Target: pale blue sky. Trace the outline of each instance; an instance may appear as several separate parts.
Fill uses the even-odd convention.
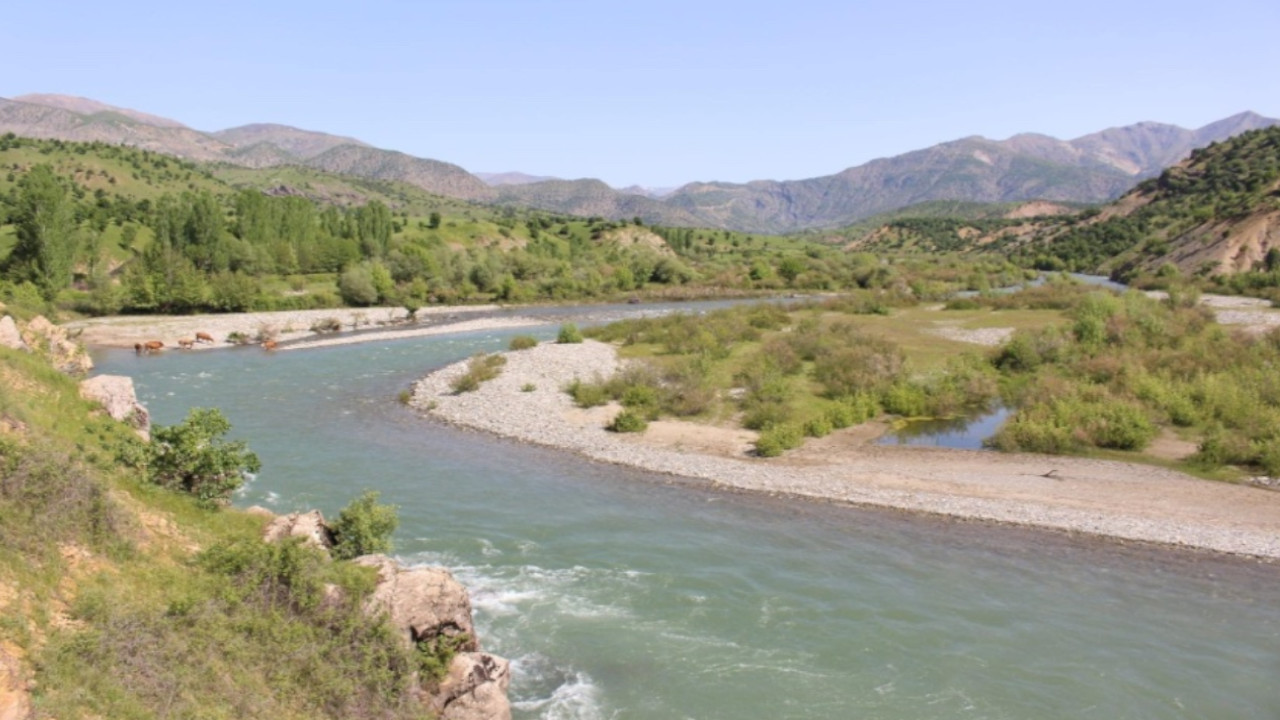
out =
[[[520,171],[564,177],[599,177],[613,184],[675,185],[694,180],[792,179],[827,174],[874,159],[977,133],[995,139],[1030,130],[1067,139],[1112,126],[1153,119],[1193,128],[1244,110],[1280,116],[1280,2],[1239,0],[1211,2],[947,2],[710,1],[462,0],[334,2],[67,2],[46,0],[9,4],[0,23],[0,97],[41,91],[79,95],[176,119],[203,131],[256,122],[276,122],[357,137],[375,145],[451,162],[473,171]]]

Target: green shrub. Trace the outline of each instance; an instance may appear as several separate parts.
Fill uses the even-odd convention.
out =
[[[532,392],[536,390],[536,385],[533,383],[526,383],[521,386],[521,392]]]
[[[196,497],[203,506],[216,506],[228,502],[233,494],[243,483],[247,474],[260,470],[260,459],[241,441],[225,441],[221,438],[232,428],[229,422],[217,408],[193,408],[183,422],[176,425],[153,427],[148,462],[148,478],[154,483],[164,488],[188,493]]]
[[[930,414],[930,399],[926,394],[923,388],[914,383],[899,382],[888,388],[883,395],[883,405],[886,412],[907,417],[922,417]]]
[[[809,419],[804,426],[804,432],[805,436],[819,438],[829,435],[833,429],[833,424],[827,416]]]
[[[622,405],[629,408],[656,408],[659,402],[659,396],[658,389],[649,385],[629,385],[622,392],[619,398]]]
[[[565,392],[571,396],[578,407],[587,408],[605,405],[611,400],[604,384],[600,383],[586,383],[576,378],[565,388]]]
[[[538,340],[534,337],[530,335],[517,335],[511,339],[509,346],[509,350],[516,351],[532,348],[538,345]]]
[[[643,432],[647,427],[648,423],[644,416],[638,412],[630,409],[626,409],[619,413],[607,427],[608,430],[621,433],[634,432]]]
[[[582,334],[576,324],[572,323],[565,323],[560,328],[557,337],[557,344],[573,344],[582,343],[584,339]]]
[[[794,425],[785,423],[772,426],[762,431],[755,443],[756,454],[761,457],[777,457],[787,450],[797,447],[803,442],[803,435],[800,429]]]
[[[398,526],[398,510],[396,506],[378,504],[379,492],[367,490],[343,509],[330,527],[334,535],[333,556],[338,559],[349,559],[369,554],[390,552],[392,548],[391,536]]]
[[[117,537],[122,524],[122,515],[106,489],[78,460],[45,444],[21,444],[0,434],[0,547],[31,549],[51,540],[75,540],[98,545]]]
[[[477,390],[481,383],[496,378],[507,361],[506,356],[495,354],[478,353],[469,360],[466,372],[454,379],[451,383],[451,387],[455,394],[460,394]]]

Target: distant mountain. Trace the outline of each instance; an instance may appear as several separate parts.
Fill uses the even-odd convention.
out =
[[[1111,272],[1121,276],[1156,271],[1167,265],[1175,266],[1185,275],[1230,275],[1260,268],[1280,251],[1280,127],[1243,132],[1227,141],[1194,151],[1189,158],[1144,182],[1116,202],[1063,227],[1041,232],[1034,242],[1017,251],[1029,256],[1042,257],[1066,266]]]
[[[1184,276],[1228,276],[1268,266],[1269,271],[1280,271],[1280,125],[1241,133],[1227,140],[1191,151],[1190,157],[1147,180],[1107,206],[1085,210],[1039,202],[1010,207],[1005,205],[942,207],[932,204],[902,209],[890,215],[818,236],[856,250],[973,253],[994,253],[1040,269],[1112,274],[1120,277],[1167,272],[1170,265]]]
[[[697,224],[697,217],[678,208],[672,208],[659,201],[639,195],[621,193],[600,180],[585,179],[572,181],[558,180],[498,187],[495,201],[499,203],[526,206],[563,213],[584,216],[596,216],[618,219],[640,217],[647,222],[678,226],[691,226]]]
[[[239,149],[260,145],[274,146],[288,155],[296,158],[309,159],[341,145],[370,146],[353,138],[338,136],[276,124],[251,124],[211,133],[211,135],[233,147]]]
[[[538,176],[517,172],[489,173],[477,171],[474,175],[490,186],[519,185],[560,179],[552,176]]]
[[[0,99],[0,133],[10,132],[27,137],[121,144],[202,161],[223,160],[227,145],[210,136],[183,126],[156,125],[137,119],[136,114],[125,114],[114,109],[85,114],[50,105]]]
[[[130,109],[117,107],[91,99],[67,95],[49,94],[26,94],[12,99],[16,101],[61,109],[83,115],[92,115],[102,113],[112,113],[124,116],[143,124],[171,128],[187,128],[184,124],[174,120],[153,115]]]
[[[407,182],[431,192],[473,201],[493,202],[616,219],[639,217],[649,224],[709,226],[750,232],[777,233],[846,226],[871,216],[915,204],[939,201],[997,203],[1031,200],[1094,203],[1109,201],[1200,147],[1249,130],[1276,125],[1280,121],[1244,112],[1195,130],[1151,122],[1112,128],[1068,141],[1028,132],[1000,141],[974,136],[852,167],[832,175],[792,181],[761,180],[747,183],[693,182],[671,191],[633,187],[617,190],[597,180],[559,180],[517,173],[474,175],[453,164],[374,148],[354,139],[279,125],[257,124],[211,133],[197,132],[174,121],[81,98],[51,95],[30,95],[16,101],[0,99],[0,131],[35,137],[120,143],[194,159],[260,168],[294,164],[367,178]]]
[[[439,161],[419,158],[398,152],[378,149],[362,145],[347,144],[334,147],[299,164],[335,173],[347,174],[365,178],[401,181],[444,196],[469,200],[488,200],[493,198],[494,190],[459,166]]]

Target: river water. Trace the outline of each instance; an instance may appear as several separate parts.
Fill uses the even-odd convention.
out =
[[[397,403],[396,394],[427,371],[479,351],[501,350],[516,331],[472,333],[271,354],[253,348],[141,357],[123,351],[98,354],[99,372],[131,375],[157,423],[178,423],[191,406],[220,406],[263,461],[264,469],[236,501],[286,511],[318,507],[330,515],[367,487],[401,508],[396,554],[409,563],[446,564],[470,587],[483,646],[514,661],[512,695],[516,718],[872,719],[979,718],[1280,718],[1280,567],[1029,531],[723,493],[700,485],[596,463],[440,425]],[[555,334],[551,326],[534,332],[545,340]]]

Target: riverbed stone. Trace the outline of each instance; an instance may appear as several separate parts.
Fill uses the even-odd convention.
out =
[[[0,319],[0,347],[7,347],[12,349],[29,350],[26,344],[23,340],[14,319],[10,316],[6,315]]]
[[[277,517],[270,522],[264,531],[264,540],[268,542],[277,542],[290,537],[302,537],[304,544],[327,551],[333,547],[334,543],[333,533],[326,523],[321,512],[317,509],[302,513],[292,513]]]
[[[366,602],[366,611],[374,614],[385,612],[404,643],[410,646],[420,643],[446,639],[461,652],[478,652],[479,647],[472,619],[470,598],[466,590],[447,569],[439,567],[404,568],[386,555],[368,555],[355,559],[356,564],[374,568],[378,571],[378,582],[373,593]]]
[[[429,704],[442,720],[510,720],[511,712],[507,691],[510,681],[510,666],[506,659],[482,652],[469,652],[456,654],[451,662],[447,673]]]
[[[125,422],[134,428],[143,439],[149,439],[150,421],[149,412],[137,399],[133,379],[127,376],[101,375],[82,381],[79,386],[81,397],[101,404],[109,416],[119,421]]]
[[[24,343],[30,348],[47,351],[52,365],[60,371],[71,375],[83,375],[93,368],[92,360],[83,346],[70,339],[66,329],[51,322],[43,316],[37,316],[30,321],[21,333]]]

